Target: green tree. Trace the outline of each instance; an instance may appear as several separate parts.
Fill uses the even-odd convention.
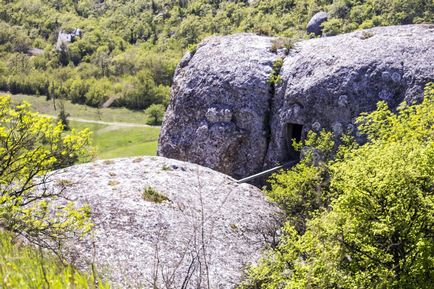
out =
[[[164,106],[161,104],[151,104],[145,111],[146,116],[147,114],[147,124],[154,125],[161,125],[164,116],[165,110]]]
[[[327,186],[317,187],[316,194],[332,196],[330,206],[315,206],[316,213],[307,216],[306,229],[302,232],[297,231],[291,218],[286,224],[281,243],[263,259],[259,265],[251,270],[249,280],[241,287],[248,288],[431,288],[434,275],[434,84],[426,87],[424,102],[417,105],[401,104],[397,114],[392,113],[384,102],[380,102],[376,111],[361,116],[358,120],[360,132],[366,135],[368,142],[363,145],[349,143],[341,146],[335,159],[326,165],[329,173],[329,180]],[[288,192],[290,201],[305,198],[306,191],[315,191],[310,186],[295,187],[291,185]],[[298,177],[296,184],[309,170],[304,169],[299,174],[297,168],[288,174]],[[276,192],[269,195],[280,203],[281,192]],[[316,184],[317,178],[307,178],[306,182]],[[308,195],[307,200],[315,199]]]
[[[0,101],[0,228],[19,234],[38,244],[55,249],[51,246],[58,245],[67,237],[78,236],[90,230],[90,223],[88,219],[89,208],[85,206],[78,208],[71,202],[67,202],[63,205],[54,206],[50,201],[54,198],[59,198],[63,197],[64,185],[59,185],[57,190],[49,190],[46,185],[50,180],[50,171],[71,165],[79,159],[87,155],[87,147],[89,143],[89,130],[78,132],[73,130],[67,135],[63,134],[63,127],[61,123],[53,124],[51,119],[46,118],[30,111],[28,104],[24,103],[15,107],[11,105],[10,97],[1,96]]]
[[[58,116],[58,120],[63,126],[63,130],[66,131],[70,130],[71,129],[69,125],[69,119],[70,114],[66,112],[65,107],[63,102],[60,102],[59,107],[60,110]]]

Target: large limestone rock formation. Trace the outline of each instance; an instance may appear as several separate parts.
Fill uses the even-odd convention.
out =
[[[270,103],[272,96],[268,78],[272,70],[273,62],[277,59],[277,55],[269,51],[273,39],[247,34],[233,36],[209,38],[202,43],[194,54],[187,54],[181,62],[176,72],[171,94],[171,100],[165,119],[160,138],[159,155],[200,164],[230,175],[239,177],[262,169],[269,141],[268,123],[265,119],[270,111]]]
[[[92,217],[95,227],[91,235],[81,242],[70,242],[63,250],[71,262],[83,270],[93,263],[104,277],[109,279],[115,288],[235,288],[242,276],[246,265],[257,261],[264,244],[273,241],[274,233],[279,226],[279,211],[273,206],[266,202],[262,192],[255,187],[245,184],[239,185],[230,177],[198,165],[157,157],[145,157],[109,160],[74,166],[54,173],[50,179],[50,190],[57,190],[66,185],[65,197],[80,204],[90,204]],[[158,195],[163,202],[152,201],[152,196]]]
[[[322,128],[331,129],[338,135],[345,131],[355,131],[354,120],[360,113],[374,110],[378,101],[386,101],[393,109],[404,100],[411,102],[422,97],[425,84],[434,79],[434,25],[424,25],[422,26],[401,26],[377,28],[334,37],[311,40],[299,43],[296,49],[286,58],[281,71],[283,82],[277,89],[273,102],[271,123],[272,134],[266,163],[271,165],[288,158],[288,126],[295,124],[303,125],[303,131],[318,130]]]
[[[392,108],[404,100],[413,101],[422,97],[424,84],[434,79],[434,25],[411,25],[376,28],[333,37],[298,42],[285,58],[280,73],[281,80],[275,87],[268,82],[275,59],[282,56],[280,49],[275,53],[270,52],[273,38],[242,34],[224,37],[212,37],[203,42],[194,55],[187,54],[176,71],[170,104],[163,125],[159,142],[159,155],[198,163],[236,177],[243,177],[280,163],[284,163],[296,157],[289,144],[291,139],[303,137],[308,130],[333,129],[337,135],[347,130],[354,131],[353,120],[362,112],[372,111],[380,100],[387,101]]]

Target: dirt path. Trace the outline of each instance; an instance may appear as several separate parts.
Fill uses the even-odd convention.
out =
[[[110,122],[94,120],[82,119],[83,118],[68,117],[68,120],[73,121],[81,122],[86,123],[92,123],[106,125],[121,127],[152,127],[152,126],[144,124],[140,124],[121,122]],[[42,116],[52,118],[57,118],[56,116],[41,114]]]

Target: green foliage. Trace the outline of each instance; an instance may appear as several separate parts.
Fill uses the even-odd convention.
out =
[[[145,201],[147,201],[157,203],[161,203],[170,200],[165,196],[163,195],[153,188],[151,187],[146,187],[143,192],[142,197]]]
[[[147,124],[154,125],[161,125],[164,116],[165,110],[164,106],[160,104],[152,104],[152,105],[148,107],[145,111],[145,113],[147,116],[148,117]]]
[[[54,198],[62,197],[63,187],[58,190],[49,190],[45,185],[50,179],[50,171],[72,165],[77,160],[86,156],[89,142],[89,131],[78,132],[73,130],[67,135],[63,135],[63,127],[61,123],[53,124],[51,120],[40,116],[36,113],[30,112],[29,105],[24,103],[12,108],[9,96],[0,96],[0,227],[9,231],[19,233],[36,243],[48,246],[53,242],[57,245],[69,236],[80,236],[88,231],[92,227],[88,219],[90,209],[86,206],[77,209],[71,201],[63,205],[54,206],[49,202]]]
[[[63,289],[67,288],[86,289],[98,289],[109,288],[109,285],[102,282],[97,276],[80,273],[72,267],[64,265],[57,259],[46,252],[27,246],[16,244],[12,236],[0,230],[0,288],[18,288],[22,289],[41,288]]]
[[[331,19],[324,24],[325,33],[329,35],[352,31],[358,29],[364,29],[376,26],[398,25],[416,23],[432,23],[434,20],[434,3],[427,1],[421,1],[415,0],[411,1],[397,0],[390,0],[386,1],[374,0],[361,1],[353,0],[335,0],[325,7],[331,15]]]
[[[65,108],[63,103],[60,103],[60,111],[58,115],[58,120],[63,126],[63,130],[66,131],[70,130],[69,118],[70,114],[65,111]]]
[[[67,98],[75,102],[98,106],[111,98],[115,98],[114,106],[124,106],[134,109],[144,109],[155,103],[166,105],[173,74],[176,66],[185,50],[190,49],[193,53],[197,44],[207,36],[217,34],[223,35],[238,32],[251,32],[264,35],[282,36],[271,50],[283,47],[288,51],[293,44],[282,40],[291,38],[300,39],[308,37],[305,32],[306,25],[312,15],[321,10],[329,12],[332,18],[324,24],[324,32],[330,35],[383,25],[418,23],[433,23],[434,5],[432,1],[414,0],[363,1],[349,0],[297,0],[219,1],[198,0],[180,1],[164,0],[142,1],[66,1],[15,0],[0,2],[0,71],[3,63],[8,69],[9,77],[0,73],[0,90],[18,93],[47,95],[51,98]],[[59,52],[55,48],[59,31],[71,32],[78,27],[83,33],[71,43],[66,43]],[[38,48],[43,51],[35,53],[31,48]]]
[[[299,143],[294,143],[294,147],[299,150],[303,147],[302,156],[302,160],[294,167],[290,170],[272,176],[269,181],[271,187],[267,194],[270,199],[280,205],[286,212],[291,223],[296,227],[299,232],[304,232],[306,220],[317,214],[319,210],[328,207],[333,195],[327,188],[330,180],[329,164],[335,151],[335,144],[333,140],[333,133],[323,131],[318,135],[310,131],[306,141]]]
[[[274,88],[275,85],[279,84],[282,80],[281,76],[280,75],[280,71],[283,64],[283,60],[282,58],[278,58],[274,61],[273,66],[273,70],[268,79],[268,83]]]
[[[357,121],[361,133],[366,135],[368,142],[360,146],[348,140],[339,148],[336,157],[324,162],[303,162],[290,171],[276,176],[269,196],[284,207],[289,216],[279,246],[265,256],[257,267],[251,269],[249,278],[240,288],[431,288],[434,273],[434,84],[426,86],[424,102],[417,105],[401,104],[397,114],[392,113],[384,102],[380,102],[376,111],[361,116]],[[314,143],[328,144],[327,134],[323,134]],[[299,231],[297,221],[304,217],[305,229]],[[320,174],[327,171],[327,179]],[[331,145],[322,145],[328,151]],[[297,216],[300,212],[309,214]]]

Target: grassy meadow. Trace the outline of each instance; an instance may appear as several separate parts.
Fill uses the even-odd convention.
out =
[[[92,141],[96,149],[95,154],[95,159],[105,159],[121,157],[128,157],[144,155],[156,155],[157,143],[160,130],[159,126],[151,126],[145,125],[146,117],[143,111],[133,111],[123,108],[105,108],[99,109],[83,105],[75,104],[65,100],[58,100],[55,107],[53,101],[48,101],[42,96],[12,95],[12,102],[17,103],[25,101],[31,104],[33,110],[48,116],[55,117],[59,114],[60,106],[63,105],[65,110],[69,115],[70,123],[71,128],[80,129],[89,128],[92,132]]]
[[[96,159],[107,159],[119,157],[128,157],[144,155],[156,155],[157,144],[160,128],[158,127],[125,127],[114,125],[110,125],[94,123],[86,123],[75,121],[71,121],[70,124],[72,128],[80,129],[89,128],[93,133],[93,144],[96,148]]]

